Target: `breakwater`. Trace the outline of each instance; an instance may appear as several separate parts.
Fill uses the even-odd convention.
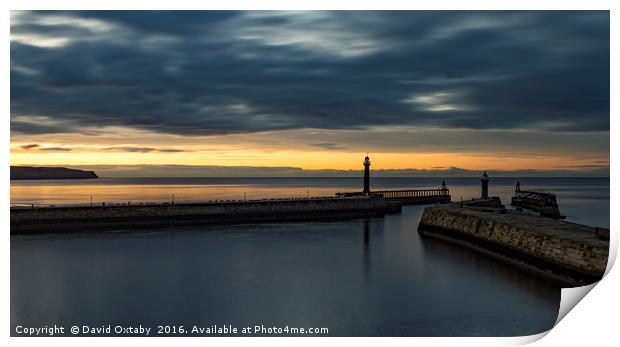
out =
[[[395,190],[390,190],[370,191],[366,193],[360,192],[342,192],[336,193],[336,197],[349,197],[369,195],[377,197],[381,197],[389,201],[397,202],[402,205],[418,205],[425,204],[446,203],[451,202],[451,195],[444,181],[441,188],[429,189],[417,189]]]
[[[77,231],[98,229],[144,227],[166,225],[179,225],[199,223],[206,224],[233,224],[278,221],[287,221],[378,216],[400,211],[400,204],[387,201],[380,197],[367,196],[369,197],[285,199],[275,199],[174,204],[123,205],[29,208],[12,208],[10,212],[11,220],[11,234]]]
[[[563,285],[576,286],[592,283],[601,279],[606,269],[609,247],[608,230],[567,222],[506,209],[501,204],[500,199],[492,199],[447,204],[425,208],[418,229],[421,235],[437,238],[471,248]]]

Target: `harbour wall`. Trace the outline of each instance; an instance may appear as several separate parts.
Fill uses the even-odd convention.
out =
[[[289,221],[359,217],[364,216],[380,216],[388,213],[400,211],[401,206],[377,197],[353,197],[351,198],[321,198],[243,201],[178,204],[103,206],[61,207],[11,209],[11,234],[80,231],[99,229],[143,227],[166,225],[207,224],[234,224],[275,221]]]
[[[455,203],[425,208],[418,229],[422,235],[433,237],[458,244],[481,252],[552,280],[563,285],[576,286],[592,283],[601,279],[604,274],[608,259],[609,241],[601,236],[601,229],[506,209],[491,205],[485,207],[484,200],[480,200],[478,207],[474,201],[471,205]]]

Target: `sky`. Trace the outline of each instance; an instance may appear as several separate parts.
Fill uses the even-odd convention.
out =
[[[166,168],[171,176],[180,167],[282,167],[306,170],[358,170],[366,153],[370,154],[374,170],[490,170],[609,175],[609,118],[610,84],[609,11],[454,12],[450,11],[301,11],[187,11],[175,12],[139,11],[33,12],[11,11],[11,164],[80,167],[139,167],[145,175],[155,167]]]

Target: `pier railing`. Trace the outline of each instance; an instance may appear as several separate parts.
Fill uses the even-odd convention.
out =
[[[511,205],[518,208],[522,208],[538,212],[543,216],[554,218],[562,218],[556,198],[555,194],[543,192],[525,191],[518,189],[515,193],[511,200]]]
[[[10,203],[11,209],[34,209],[64,207],[106,207],[129,206],[150,206],[173,205],[198,204],[226,204],[253,203],[268,202],[291,201],[299,201],[304,200],[308,201],[341,199],[346,198],[365,198],[361,196],[350,196],[346,197],[340,196],[320,196],[298,197],[279,197],[255,199],[221,199],[199,200],[162,201],[127,201],[84,203],[70,203],[52,204],[30,203]]]
[[[551,193],[530,191],[524,191],[520,190],[515,192],[515,198],[521,199],[525,201],[531,202],[547,206],[557,206],[556,195]]]
[[[394,198],[407,198],[424,197],[445,196],[449,196],[449,190],[446,188],[441,188],[437,189],[423,189],[401,190],[394,190],[372,191],[369,195],[374,195],[381,196],[387,199]]]
[[[350,193],[337,193],[332,196],[277,197],[257,199],[225,199],[161,201],[117,201],[74,203],[47,204],[22,202],[18,203],[11,203],[11,209],[31,209],[52,208],[75,207],[102,207],[135,206],[172,205],[195,204],[224,204],[228,203],[232,204],[289,201],[296,201],[305,200],[309,201],[333,199],[354,198],[367,198],[360,192],[354,192]],[[447,188],[426,189],[394,190],[389,190],[371,191],[370,197],[382,197],[387,200],[398,201],[409,203],[423,203],[446,202],[450,202],[450,194]]]

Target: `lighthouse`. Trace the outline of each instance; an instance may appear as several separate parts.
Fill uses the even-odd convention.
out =
[[[364,184],[363,195],[368,195],[370,194],[369,183],[369,168],[371,164],[368,156],[366,156],[364,162],[363,161],[364,169]]]
[[[485,170],[480,180],[482,185],[481,192],[481,199],[488,199],[488,185],[489,179],[487,174]]]

